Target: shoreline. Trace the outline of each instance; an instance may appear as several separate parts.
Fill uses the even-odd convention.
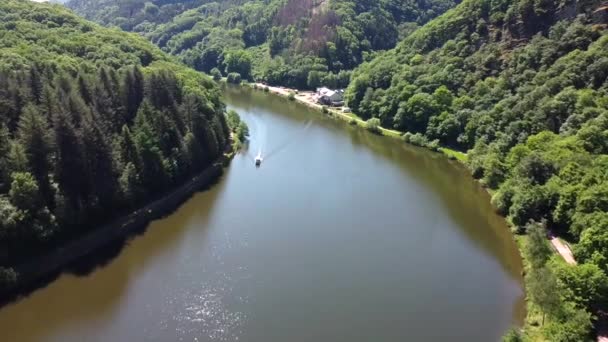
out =
[[[295,94],[293,100],[313,109],[317,110],[324,114],[324,109],[327,110],[327,115],[331,116],[344,121],[352,125],[356,125],[360,127],[365,128],[366,121],[360,118],[355,113],[345,113],[334,107],[324,106],[315,102],[312,96],[315,92],[311,91],[304,91],[283,87],[270,86],[260,83],[244,83],[240,85],[257,90],[261,90],[266,92],[266,87],[268,93],[276,95],[281,97],[288,98],[291,93]],[[436,152],[441,153],[451,159],[456,160],[464,164],[467,159],[466,153],[441,146]],[[405,132],[389,129],[382,127],[378,127],[378,134],[392,138],[402,140],[402,136]],[[411,143],[410,145],[433,150],[425,146],[419,146]]]
[[[225,165],[230,159],[231,155],[223,155],[217,159],[210,165],[180,185],[164,194],[160,197],[133,211],[128,215],[119,217],[63,244],[58,246],[51,251],[31,258],[12,267],[18,275],[17,280],[12,286],[0,290],[0,307],[17,300],[24,295],[26,295],[47,284],[49,279],[66,271],[73,264],[81,261],[114,242],[129,238],[153,221],[164,217],[172,212],[192,196],[203,189],[214,184],[223,174]]]
[[[556,254],[569,264],[577,264],[573,257],[568,257],[571,253],[570,248],[566,246],[560,249],[563,244],[557,237],[552,237],[548,242]],[[277,87],[271,87],[258,83],[244,85],[257,90],[262,90],[269,93],[283,97],[288,97],[292,89]],[[528,263],[523,253],[524,246],[527,241],[527,236],[515,234],[511,230],[511,235],[517,246],[523,266],[522,272],[525,273],[527,268]],[[536,329],[532,326],[531,322],[534,318],[535,312],[529,308],[530,302],[526,294],[524,299],[526,306],[526,314],[524,318],[523,324],[520,329],[534,332]],[[355,122],[358,126],[365,127],[365,121],[353,115],[352,117],[335,109],[328,108],[330,113],[335,114],[337,118],[351,123],[355,120]],[[323,106],[313,102],[305,95],[301,95],[299,91],[295,96],[294,100],[323,113]],[[597,322],[597,342],[608,342],[608,333],[604,330],[608,330],[604,325],[608,326],[604,320]],[[463,153],[464,157],[460,157],[450,154],[451,149],[440,148],[438,152],[442,153],[452,159],[456,159],[460,163],[464,165],[466,161],[466,154]],[[393,138],[401,138],[401,133],[397,131],[387,129],[380,127],[379,131],[381,135]],[[492,197],[492,192],[486,187],[482,185],[483,189]],[[525,275],[524,278],[524,292],[526,292],[527,284]],[[511,224],[507,220],[507,226],[511,228]],[[478,184],[482,184],[477,179]],[[455,151],[457,154],[462,152]],[[268,91],[264,90],[268,87]],[[311,92],[303,92],[306,94]],[[430,150],[430,148],[424,147]]]
[[[300,91],[293,89],[282,87],[273,87],[258,83],[248,84],[244,85],[257,90],[264,90],[268,88],[267,92],[276,95],[287,98],[291,92],[295,95],[293,100],[324,113],[324,107],[330,115],[333,114],[336,118],[341,119],[351,124],[355,124],[361,127],[365,128],[365,121],[361,119],[352,113],[344,113],[334,108],[323,106],[313,101],[312,95],[315,92],[309,91]],[[548,241],[554,252],[568,264],[573,265],[577,264],[570,247],[552,233]],[[608,342],[608,313],[598,312],[598,319],[595,324],[597,334],[596,339],[597,342]],[[461,164],[465,165],[467,154],[444,147],[439,147],[438,151],[452,159],[458,160]],[[526,268],[526,261],[523,254],[523,245],[527,239],[527,235],[519,235],[512,233],[512,236],[517,245],[524,267],[524,273]],[[401,132],[379,127],[379,134],[393,138],[401,139]],[[528,308],[521,330],[535,330],[532,326],[530,321],[533,313]],[[492,193],[489,188],[482,186],[491,197]],[[527,285],[524,276],[524,292]],[[427,149],[433,151],[429,147],[421,146]],[[529,303],[527,295],[524,300]],[[511,226],[508,220],[506,225]]]

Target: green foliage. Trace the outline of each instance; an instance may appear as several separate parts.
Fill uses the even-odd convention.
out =
[[[176,55],[186,63],[200,71],[209,72],[214,68],[223,69],[226,73],[237,72],[245,79],[254,79],[296,88],[313,88],[323,85],[333,88],[342,88],[347,86],[350,80],[350,70],[373,57],[376,51],[389,49],[395,46],[399,37],[452,7],[459,1],[453,0],[439,0],[407,1],[391,0],[369,1],[347,0],[318,1],[308,0],[228,0],[220,1],[198,0],[179,1],[153,0],[72,0],[67,4],[81,15],[108,26],[115,26],[142,34],[167,52]]]
[[[377,56],[353,71],[345,97],[349,107],[363,118],[378,116],[385,127],[390,126],[405,132],[402,139],[415,145],[428,146],[436,139],[442,144],[468,152],[467,164],[475,178],[495,191],[491,202],[518,230],[530,233],[530,243],[524,252],[534,268],[528,275],[528,293],[534,304],[551,318],[542,331],[548,341],[587,341],[590,330],[589,312],[595,310],[592,304],[605,301],[598,293],[606,291],[603,286],[608,269],[608,155],[608,67],[608,34],[594,26],[598,19],[591,14],[602,2],[595,0],[571,4],[558,0],[535,1],[522,0],[502,1],[465,0],[450,11],[405,36],[396,48]],[[554,231],[568,236],[574,243],[574,254],[581,266],[564,269],[547,262],[550,252],[543,228],[529,222],[543,222]]]
[[[588,264],[570,265],[563,263],[556,263],[552,267],[559,281],[567,291],[564,295],[565,299],[576,304],[581,307],[585,307],[591,309],[595,306],[600,306],[605,303],[608,298],[608,277],[596,264]]]
[[[221,80],[222,76],[222,75],[221,71],[217,68],[212,68],[210,72],[210,76],[216,81],[217,81]]]
[[[380,119],[376,118],[372,118],[368,120],[367,120],[365,124],[365,128],[369,131],[377,134],[380,133],[380,123],[381,125]]]
[[[240,142],[244,142],[249,135],[249,131],[248,127],[245,122],[241,120],[237,112],[233,110],[229,110],[227,113],[227,123],[230,131],[234,132],[236,136]]]
[[[29,212],[36,212],[43,202],[38,185],[36,181],[30,173],[15,173],[11,176],[13,180],[8,195],[10,201],[17,209]]]
[[[503,336],[502,341],[505,342],[524,342],[525,340],[524,336],[520,331],[520,330],[516,328],[512,328],[507,331],[507,333]]]
[[[227,82],[233,84],[241,84],[242,80],[241,76],[239,73],[233,72],[231,73],[229,73],[227,77]]]
[[[295,99],[295,92],[291,91],[290,91],[287,97],[289,99],[287,100],[294,101]]]
[[[591,315],[583,309],[578,308],[573,305],[566,305],[563,309],[562,316],[558,319],[552,321],[543,328],[543,333],[549,341],[564,342],[592,341],[591,334],[592,328]]]
[[[547,233],[545,228],[542,224],[532,223],[527,226],[526,231],[529,238],[524,252],[526,257],[529,261],[533,269],[539,269],[545,266],[545,265],[553,253],[547,241]]]
[[[558,317],[561,312],[562,306],[557,279],[550,269],[546,267],[541,267],[543,268],[533,270],[528,276],[528,287],[527,289],[531,298],[535,305],[537,305],[543,314],[543,325],[545,315],[549,315],[551,317]]]
[[[52,248],[71,236],[84,232],[97,224],[140,206],[151,198],[161,196],[165,190],[183,182],[215,160],[227,142],[228,130],[223,113],[225,109],[219,98],[219,91],[211,80],[176,63],[145,40],[134,35],[100,27],[82,20],[63,7],[25,1],[7,0],[0,3],[1,34],[0,58],[0,248],[3,252],[0,258],[0,277],[13,278],[7,269],[32,255]],[[155,4],[141,4],[147,16],[159,16],[160,11]]]
[[[240,75],[243,79],[250,79],[252,58],[248,52],[241,50],[236,50],[234,51],[230,51],[225,53],[224,63],[225,67],[225,73],[229,75],[232,73],[236,73]]]

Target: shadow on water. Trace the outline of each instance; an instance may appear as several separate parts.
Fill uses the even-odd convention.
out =
[[[128,287],[131,279],[137,279],[137,274],[144,269],[147,262],[151,262],[155,256],[171,249],[174,244],[178,243],[183,233],[187,231],[188,224],[194,217],[205,227],[217,197],[224,187],[223,179],[227,176],[227,172],[212,183],[194,194],[177,209],[173,208],[165,212],[161,217],[139,227],[126,237],[115,241],[96,250],[87,256],[11,295],[0,300],[0,329],[3,333],[3,340],[24,342],[44,340],[44,336],[53,336],[52,331],[60,331],[74,323],[111,315],[112,311],[117,310]],[[37,325],[35,330],[29,327],[34,322],[45,322]],[[146,239],[138,238],[146,234]]]

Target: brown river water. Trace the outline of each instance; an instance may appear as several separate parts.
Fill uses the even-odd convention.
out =
[[[250,127],[251,139],[248,149],[237,155],[218,184],[192,198],[167,218],[152,223],[144,233],[133,238],[104,265],[86,275],[66,274],[25,298],[0,309],[1,341],[14,342],[43,341],[250,341],[255,342],[362,341],[497,341],[511,325],[521,323],[523,313],[522,266],[518,251],[504,220],[494,213],[487,194],[460,165],[440,155],[400,143],[333,120],[294,102],[248,89],[229,88],[224,91],[227,106],[238,111]],[[260,168],[255,168],[253,159],[260,151],[265,158]]]

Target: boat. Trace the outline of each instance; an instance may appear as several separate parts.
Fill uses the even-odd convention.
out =
[[[257,153],[259,154],[255,157],[255,163],[256,167],[259,167],[261,164],[263,159],[261,155],[261,153]]]

